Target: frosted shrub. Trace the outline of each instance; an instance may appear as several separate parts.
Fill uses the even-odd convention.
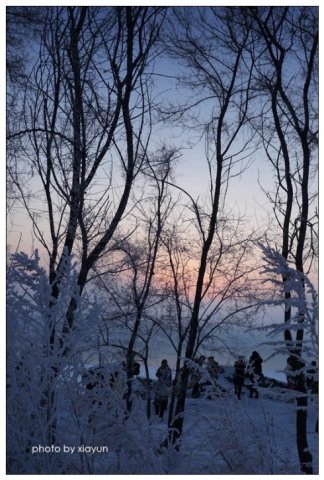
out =
[[[262,410],[263,420],[261,424],[260,419],[255,423],[242,403],[234,399],[227,398],[226,400],[218,400],[215,415],[207,417],[203,415],[197,420],[199,433],[203,438],[208,450],[207,454],[209,459],[213,459],[213,465],[207,465],[208,471],[201,473],[228,474],[272,474],[277,473],[277,453],[272,418]],[[259,399],[258,406],[262,406]]]
[[[138,473],[160,473],[168,469],[162,465],[169,460],[160,448],[161,442],[165,439],[166,431],[161,432],[147,420],[144,400],[133,394],[132,411],[127,414],[125,401],[126,383],[125,373],[118,366],[105,363],[100,367],[103,373],[94,389],[86,389],[87,383],[95,382],[83,360],[96,349],[98,308],[96,304],[91,307],[77,297],[75,287],[76,276],[70,259],[66,258],[60,296],[57,302],[51,302],[51,289],[46,272],[39,264],[39,257],[36,251],[32,259],[22,253],[14,254],[8,273],[8,374],[7,379],[8,407],[7,444],[7,472],[17,474]],[[76,298],[79,307],[76,313],[76,328],[62,336],[63,326],[68,305],[71,298]],[[96,448],[108,447],[109,454],[93,453],[86,450],[84,446]],[[62,452],[64,444],[75,448],[73,455]],[[55,340],[50,341],[54,326]]]
[[[65,470],[60,455],[35,455],[32,447],[36,445],[48,446],[53,443],[52,439],[57,425],[60,374],[70,362],[68,352],[72,352],[68,336],[64,345],[57,338],[61,333],[68,300],[75,294],[73,270],[69,258],[64,266],[67,274],[62,284],[62,294],[56,304],[51,304],[51,289],[46,272],[39,264],[39,258],[37,250],[31,259],[24,252],[13,255],[7,278],[7,332],[8,336],[7,349],[7,403],[8,407],[7,442],[7,473],[59,473]],[[55,339],[50,341],[54,331]]]
[[[273,429],[273,419],[263,411],[263,426],[259,421],[256,425],[253,420],[241,404],[237,405],[236,402],[229,405],[224,403],[220,405],[220,414],[224,420],[225,425],[223,437],[223,444],[221,448],[224,457],[235,474],[272,474],[276,473],[276,447]]]

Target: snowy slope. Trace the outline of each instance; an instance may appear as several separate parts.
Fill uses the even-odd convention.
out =
[[[182,445],[178,452],[172,448],[168,450],[159,447],[167,435],[167,414],[162,422],[154,416],[147,423],[144,401],[139,399],[133,416],[126,422],[117,417],[107,426],[107,420],[101,415],[96,426],[96,430],[89,439],[91,444],[109,444],[109,455],[86,455],[92,462],[93,473],[140,474],[277,474],[300,474],[295,436],[295,402],[291,399],[274,394],[275,390],[260,389],[260,399],[250,399],[246,387],[240,401],[233,395],[233,385],[222,375],[220,381],[224,390],[223,394],[212,399],[202,398],[192,399],[189,389],[186,405]],[[314,467],[317,472],[318,458],[318,436],[315,432],[315,425],[317,417],[317,406],[314,400],[309,406],[308,438],[310,448],[314,458]]]
[[[259,389],[260,395],[259,399],[250,399],[248,389],[244,386],[241,401],[235,397],[230,375],[231,369],[227,367],[218,380],[220,387],[209,400],[204,392],[200,398],[192,399],[190,388],[187,395],[182,440],[179,450],[160,447],[167,436],[167,414],[162,422],[153,414],[148,422],[146,414],[146,402],[142,395],[135,395],[131,414],[125,418],[125,403],[122,392],[114,391],[108,388],[102,391],[99,400],[95,400],[92,391],[87,392],[79,382],[68,380],[62,392],[57,429],[57,446],[74,448],[74,452],[64,453],[27,455],[31,463],[28,470],[33,473],[70,474],[210,474],[218,475],[237,474],[286,474],[295,475],[300,474],[296,444],[295,427],[296,406],[290,392],[280,387]],[[315,431],[318,403],[313,399],[308,406],[308,436],[309,446],[314,459],[314,470],[318,471],[318,435]],[[109,452],[99,451],[105,446]]]

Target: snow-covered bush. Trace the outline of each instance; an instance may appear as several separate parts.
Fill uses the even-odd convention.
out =
[[[60,374],[68,366],[73,350],[72,338],[66,335],[63,342],[63,327],[67,306],[71,298],[76,298],[75,277],[70,259],[66,258],[63,267],[65,271],[58,300],[55,302],[51,295],[52,290],[45,269],[41,266],[37,250],[31,259],[25,253],[16,253],[12,258],[7,277],[7,397],[8,410],[7,437],[7,465],[8,473],[51,473],[53,469],[59,472],[63,467],[57,455],[33,455],[33,447],[37,445],[48,446],[55,442],[55,431],[57,427],[58,397]]]
[[[196,422],[190,427],[196,431],[196,436],[201,438],[201,443],[204,447],[204,456],[191,466],[191,469],[199,468],[200,472],[193,469],[191,473],[226,474],[240,475],[247,474],[274,474],[279,473],[288,460],[288,452],[285,460],[283,452],[278,453],[273,415],[264,408],[262,398],[255,403],[255,415],[251,416],[251,411],[244,402],[240,401],[233,397],[223,399],[219,398],[215,404],[215,409],[212,415],[203,413],[197,416]]]
[[[45,269],[41,267],[37,250],[31,259],[23,253],[14,254],[8,272],[7,291],[8,311],[7,319],[8,347],[7,393],[8,397],[7,451],[7,472],[14,474],[74,474],[115,473],[156,473],[167,472],[173,451],[159,448],[166,435],[166,429],[160,431],[156,427],[157,420],[148,420],[145,407],[145,400],[133,393],[131,413],[126,411],[126,376],[120,365],[103,358],[98,370],[89,368],[94,357],[98,358],[97,346],[100,309],[95,301],[87,302],[86,293],[82,299],[77,296],[75,268],[67,257],[59,298],[55,302],[51,296],[52,290]],[[69,332],[64,331],[63,327],[70,298],[76,298],[77,304],[75,328]],[[74,447],[73,454],[63,452],[64,445]],[[105,447],[109,452],[100,453],[100,447]],[[97,446],[98,452],[90,451]]]
[[[260,305],[267,305],[273,307],[281,306],[286,311],[290,310],[290,318],[275,324],[267,325],[261,328],[268,332],[268,336],[276,339],[267,343],[273,347],[274,353],[291,355],[296,347],[298,350],[298,357],[304,365],[303,372],[305,373],[311,366],[311,361],[318,358],[318,321],[319,317],[318,302],[318,294],[316,289],[310,278],[305,274],[296,270],[281,254],[272,248],[259,243],[258,245],[262,252],[263,256],[264,264],[262,273],[264,278],[263,283],[267,283],[271,285],[276,294],[273,297],[260,302]],[[289,330],[292,341],[288,340],[284,341],[284,332]],[[303,332],[302,337],[297,332]],[[296,333],[296,340],[292,339]],[[297,339],[298,335],[303,340]]]

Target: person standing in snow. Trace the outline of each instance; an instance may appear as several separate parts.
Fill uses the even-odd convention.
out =
[[[170,391],[172,383],[172,375],[171,370],[166,359],[161,361],[161,366],[157,369],[156,375],[158,379],[156,387],[156,394],[154,403],[155,407],[155,414],[159,415],[160,419],[163,419],[163,416],[168,404],[168,398]]]
[[[250,388],[250,398],[253,398],[253,393],[256,399],[259,395],[256,386],[258,383],[262,375],[262,366],[263,360],[257,351],[253,351],[251,356],[250,357],[249,362],[247,368],[247,376],[250,380],[251,381]]]
[[[220,369],[219,366],[218,362],[214,359],[214,356],[209,356],[207,360],[207,364],[206,367],[209,375],[214,384],[215,384],[216,381],[218,377]]]
[[[235,361],[234,366],[234,370],[233,381],[235,390],[235,394],[240,400],[243,385],[244,383],[245,372],[246,366],[246,362],[243,356],[239,356],[237,360]]]
[[[307,389],[310,393],[318,395],[318,370],[317,363],[314,359],[311,363],[311,367],[306,371],[306,381]]]
[[[304,369],[305,365],[304,363],[297,354],[291,354],[287,359],[287,364],[285,369],[286,371],[288,386],[289,389],[304,392],[306,392],[305,381]]]
[[[306,370],[306,385],[308,393],[312,395],[313,399],[317,402],[317,407],[318,405],[319,381],[318,368],[317,360],[313,360],[310,366],[311,367]],[[319,432],[318,423],[318,417],[316,423],[315,428],[315,432],[318,433]]]
[[[186,371],[191,370],[189,366],[188,365],[188,361],[185,360],[183,365],[179,370],[178,374],[175,379],[174,382],[174,389],[176,396],[179,396],[184,392],[183,387],[183,378],[186,373]],[[189,388],[190,382],[188,382],[188,387],[186,388]]]
[[[98,367],[96,368],[90,368],[85,370],[82,374],[82,384],[85,388],[86,394],[86,404],[87,406],[85,410],[88,410],[88,424],[93,432],[95,432],[96,426],[98,420],[102,415],[105,410],[106,406],[105,400],[107,395],[107,385],[105,375],[105,369],[102,367]]]
[[[199,356],[201,357],[195,359],[194,362],[197,366],[196,368],[194,367],[191,369],[193,370],[191,375],[192,393],[192,398],[197,398],[199,397],[202,390],[202,384],[200,383],[201,377],[201,372],[199,371],[204,365],[206,358],[204,355]]]

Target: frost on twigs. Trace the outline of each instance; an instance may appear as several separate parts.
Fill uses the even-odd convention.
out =
[[[262,326],[259,330],[265,331],[271,340],[263,343],[272,348],[272,356],[279,355],[287,355],[287,366],[282,372],[286,374],[288,385],[295,398],[305,394],[307,387],[307,377],[312,366],[318,357],[318,295],[315,287],[309,277],[292,266],[279,252],[268,246],[257,243],[263,255],[264,264],[262,269],[263,283],[270,285],[270,294],[268,298],[260,300],[260,306],[281,307],[286,316],[278,322]]]
[[[70,258],[66,258],[65,273],[60,295],[57,302],[52,302],[51,289],[45,269],[41,266],[37,252],[31,259],[21,252],[13,256],[8,275],[8,359],[7,384],[8,397],[7,452],[7,473],[39,474],[150,473],[166,472],[173,457],[169,448],[159,448],[167,432],[156,433],[156,420],[148,420],[141,396],[137,396],[135,387],[132,399],[132,411],[127,413],[125,398],[127,389],[125,373],[120,365],[103,358],[100,366],[90,366],[97,346],[97,329],[100,317],[100,308],[94,297],[89,298],[86,291],[81,299],[76,296],[77,306],[75,328],[62,336],[65,315],[71,295],[77,295],[75,268]],[[100,445],[107,447],[108,453],[98,453]],[[54,443],[49,438],[49,424],[54,434]],[[72,455],[64,452],[64,446],[71,446]],[[88,449],[77,448],[87,444]],[[40,453],[33,454],[37,448]]]
[[[279,253],[268,246],[257,243],[263,254],[264,266],[262,272],[265,278],[262,283],[270,283],[275,286],[279,290],[275,299],[263,301],[259,303],[275,306],[283,306],[286,311],[291,310],[291,316],[288,321],[271,327],[276,329],[276,333],[289,329],[291,332],[296,331],[302,328],[305,335],[304,348],[308,355],[317,358],[318,350],[318,320],[319,316],[318,305],[318,294],[315,287],[307,275],[290,266],[287,260]]]

